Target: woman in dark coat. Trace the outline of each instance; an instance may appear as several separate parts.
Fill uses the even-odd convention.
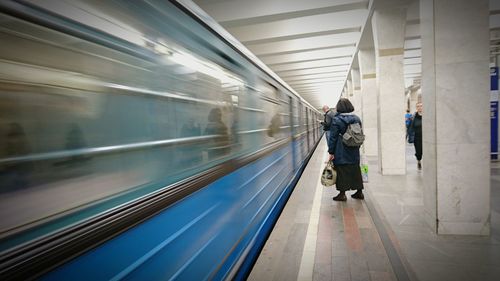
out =
[[[410,133],[414,136],[414,140],[415,154],[417,161],[417,166],[420,171],[422,167],[421,163],[422,155],[422,103],[417,103],[416,106],[417,111],[414,115],[412,119],[412,121],[409,127],[409,129]]]
[[[360,158],[359,147],[352,147],[344,145],[342,140],[342,136],[347,130],[348,124],[357,123],[361,124],[360,118],[352,113],[354,111],[354,107],[348,99],[342,98],[338,102],[336,107],[337,111],[330,127],[330,136],[328,142],[328,151],[330,155],[329,160],[333,160],[334,166],[337,173],[336,187],[340,193],[332,200],[339,201],[345,201],[347,200],[345,192],[349,190],[358,190],[350,197],[357,199],[364,199],[364,196],[362,192],[363,184],[360,166]]]

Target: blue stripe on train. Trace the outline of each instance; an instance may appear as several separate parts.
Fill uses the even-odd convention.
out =
[[[41,280],[117,280],[121,279],[138,280],[186,280],[225,279],[233,269],[241,266],[237,279],[245,276],[252,264],[248,261],[254,259],[265,240],[295,184],[297,177],[304,165],[293,174],[291,144],[262,159],[256,161],[212,183],[206,187],[189,196],[153,217],[98,247],[80,256],[43,276]],[[297,157],[303,161],[305,157]]]

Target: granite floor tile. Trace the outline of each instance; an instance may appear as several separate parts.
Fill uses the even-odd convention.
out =
[[[458,265],[451,263],[443,263],[423,261],[411,261],[413,269],[415,270],[417,277],[419,281],[469,281],[478,280],[462,267]]]
[[[404,265],[409,267],[410,281],[439,281],[500,280],[500,177],[500,163],[492,164],[491,217],[491,236],[467,236],[437,235],[425,221],[422,189],[423,181],[423,173],[417,170],[412,146],[408,146],[407,155],[408,173],[404,176],[383,176],[378,173],[377,159],[373,157],[368,158],[370,165],[369,182],[365,184],[365,194],[373,204],[375,211],[365,201],[351,199],[348,192],[348,202],[336,202],[331,199],[339,193],[333,188],[322,188],[321,205],[313,274],[312,280],[319,281],[328,280],[351,281],[375,281],[398,280],[379,233],[381,227],[388,227],[385,231],[394,242],[395,251],[403,254],[401,258]],[[289,227],[276,230],[277,237],[271,236],[267,242],[271,245],[262,251],[260,278],[251,280],[296,280],[300,265],[304,242],[311,213],[312,195],[306,194],[300,198],[290,199],[299,206],[290,217],[282,219]],[[383,222],[382,226],[374,224],[373,211]]]
[[[395,281],[397,280],[395,276],[392,272],[377,271],[373,271],[371,269],[369,273],[370,275],[370,280],[373,281]]]
[[[347,256],[334,256],[332,259],[332,272],[333,280],[338,281],[351,281],[350,270],[349,257]]]

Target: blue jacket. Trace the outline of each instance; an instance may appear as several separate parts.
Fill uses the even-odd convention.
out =
[[[355,123],[361,123],[359,117],[351,113],[342,113],[344,114],[337,113],[333,119],[330,129],[330,136],[328,140],[328,150],[329,154],[334,154],[335,158],[333,161],[334,165],[353,164],[359,164],[360,160],[359,147],[349,147],[344,145],[342,140],[342,136],[347,129],[348,124]]]

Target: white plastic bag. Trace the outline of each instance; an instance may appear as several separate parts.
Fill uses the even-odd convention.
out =
[[[329,161],[325,167],[322,173],[321,180],[322,185],[325,186],[333,186],[336,182],[337,174],[334,168],[332,161]]]

